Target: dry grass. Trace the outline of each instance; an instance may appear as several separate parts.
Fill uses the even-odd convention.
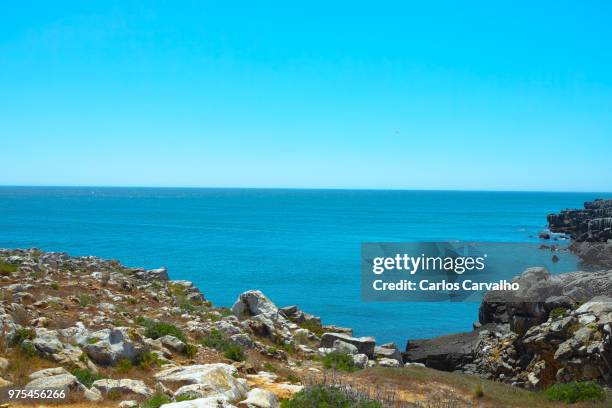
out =
[[[3,374],[3,378],[13,382],[16,387],[22,386],[27,384],[29,374],[35,371],[57,366],[57,364],[41,358],[37,356],[28,357],[17,348],[7,350],[9,351],[2,356],[9,360],[10,364],[8,369]]]
[[[430,401],[438,395],[440,390],[447,390],[463,401],[479,407],[528,407],[533,408],[564,407],[569,406],[565,404],[548,401],[542,393],[532,392],[503,383],[485,380],[480,377],[439,371],[427,368],[415,367],[408,367],[404,368],[377,368],[364,370],[354,374],[354,377],[375,388],[390,387],[400,391],[425,396],[425,401]],[[586,403],[572,404],[571,408],[595,408],[612,407],[612,395],[603,403]],[[475,389],[479,389],[483,392],[475,395]]]

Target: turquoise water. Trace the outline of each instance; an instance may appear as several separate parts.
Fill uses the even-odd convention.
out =
[[[547,214],[561,209],[579,207],[586,201],[604,195],[592,193],[549,193],[312,190],[99,188],[52,188],[0,187],[0,247],[37,247],[47,251],[66,251],[73,255],[90,255],[118,259],[126,265],[151,267],[168,266],[172,279],[190,279],[217,305],[230,306],[241,291],[259,288],[279,306],[293,304],[322,317],[325,323],[354,327],[356,335],[375,335],[379,341],[396,341],[401,348],[407,339],[427,337],[470,329],[477,316],[478,303],[365,303],[360,301],[360,242],[407,241],[445,241],[449,240],[523,242],[537,241],[537,233],[545,227]]]

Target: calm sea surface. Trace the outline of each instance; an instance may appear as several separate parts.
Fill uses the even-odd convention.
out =
[[[477,315],[478,303],[365,303],[360,301],[360,246],[361,242],[466,240],[471,241],[536,242],[538,232],[546,226],[546,214],[566,208],[581,207],[583,202],[605,195],[594,193],[439,192],[424,191],[280,190],[252,189],[205,189],[0,187],[0,247],[37,247],[47,251],[65,251],[73,255],[90,255],[118,259],[128,266],[167,267],[172,278],[193,280],[211,301],[220,306],[230,306],[241,292],[250,289],[260,289],[279,306],[297,304],[305,310],[322,317],[325,323],[354,327],[356,335],[375,335],[379,341],[396,341],[402,349],[406,340],[469,330]]]

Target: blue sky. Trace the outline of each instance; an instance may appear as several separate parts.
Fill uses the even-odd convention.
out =
[[[0,185],[90,185],[369,188],[612,191],[612,3],[604,1],[476,2],[306,2],[146,2],[14,2],[4,3],[0,19],[0,130],[3,162]]]

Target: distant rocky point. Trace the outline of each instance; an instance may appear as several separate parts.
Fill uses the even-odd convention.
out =
[[[572,209],[564,210],[557,214],[549,214],[547,218],[550,231],[554,233],[564,233],[569,235],[572,239],[569,249],[582,259],[586,267],[599,267],[612,268],[612,199],[597,199],[593,201],[584,203],[584,209]]]
[[[577,242],[606,242],[612,238],[612,199],[596,199],[596,200],[584,203],[584,209],[572,209],[564,210],[557,214],[548,214],[547,219],[550,230],[554,232],[569,234],[572,239]]]

